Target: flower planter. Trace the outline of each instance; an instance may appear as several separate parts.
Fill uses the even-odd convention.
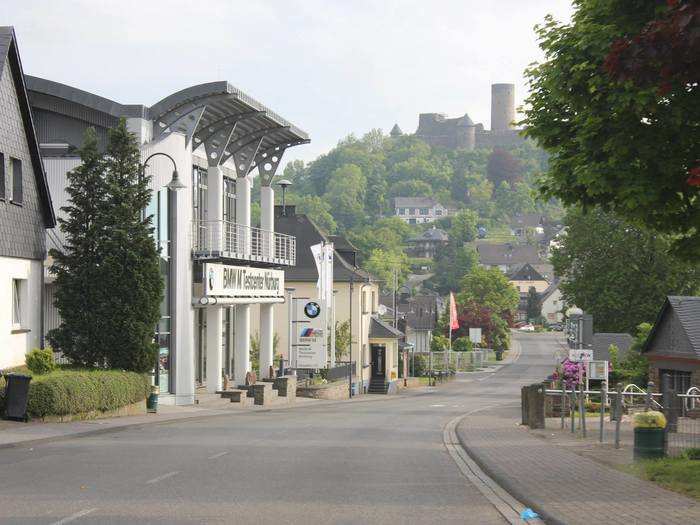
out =
[[[634,428],[634,459],[655,459],[665,457],[665,430],[662,428]]]

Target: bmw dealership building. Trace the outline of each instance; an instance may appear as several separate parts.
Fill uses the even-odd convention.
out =
[[[67,202],[67,173],[81,163],[77,153],[88,126],[96,129],[101,148],[106,145],[107,133],[122,117],[139,142],[145,172],[149,175],[154,196],[146,213],[152,215],[166,289],[157,331],[160,354],[157,377],[162,403],[193,404],[197,386],[205,386],[208,393],[222,390],[222,374],[230,375],[240,385],[250,369],[251,338],[258,338],[260,353],[260,373],[267,375],[273,360],[274,304],[284,301],[284,269],[296,264],[296,238],[275,232],[273,178],[287,148],[309,142],[306,133],[227,82],[213,82],[189,87],[168,96],[151,106],[126,105],[59,83],[35,77],[26,77],[26,84],[55,213],[60,217]],[[45,296],[45,331],[57,326],[61,319],[52,305],[53,283],[48,275]],[[260,227],[250,222],[253,184],[259,185]],[[56,228],[48,233],[47,247],[62,249],[65,239]],[[251,306],[256,305],[255,326],[251,326]]]

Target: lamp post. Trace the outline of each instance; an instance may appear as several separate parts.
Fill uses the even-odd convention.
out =
[[[169,159],[173,165],[173,172],[171,181],[165,187],[169,189],[168,202],[168,233],[170,245],[169,264],[169,302],[168,307],[170,315],[170,334],[168,359],[170,364],[169,373],[171,381],[170,390],[174,391],[174,357],[176,353],[176,317],[174,313],[176,309],[176,303],[174,290],[176,289],[175,272],[177,261],[177,204],[176,191],[187,187],[180,179],[175,160],[165,152],[156,152],[147,157],[141,166],[140,175],[142,181],[149,159],[158,156],[163,156]],[[160,387],[160,350],[156,360],[154,380],[156,386]]]
[[[292,185],[292,182],[286,179],[282,179],[277,183],[282,189],[282,216],[286,216],[286,191],[288,187]]]

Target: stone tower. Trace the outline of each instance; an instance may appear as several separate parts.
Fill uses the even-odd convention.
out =
[[[491,119],[491,132],[503,132],[514,128],[515,114],[515,98],[514,94],[515,88],[515,84],[505,83],[492,84]]]

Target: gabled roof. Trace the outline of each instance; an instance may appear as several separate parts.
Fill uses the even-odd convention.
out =
[[[429,208],[439,204],[436,200],[431,197],[394,197],[394,207],[427,207]]]
[[[541,214],[537,213],[522,213],[514,216],[511,224],[514,227],[534,227],[543,226],[546,224],[547,220],[545,216]]]
[[[479,263],[489,265],[510,265],[528,263],[532,265],[538,264],[542,262],[538,253],[537,247],[530,245],[522,245],[509,243],[501,244],[479,243],[476,248],[479,256]]]
[[[603,360],[610,361],[610,356],[609,347],[614,344],[619,350],[618,358],[621,360],[626,357],[633,343],[633,339],[631,335],[626,333],[594,333],[592,344],[594,360]]]
[[[24,74],[18,49],[14,29],[10,26],[0,26],[0,76],[4,70],[5,63],[12,75],[16,91],[32,162],[32,166],[42,207],[42,213],[45,228],[52,228],[56,226],[56,221],[46,176],[40,153],[26,87]]]
[[[434,227],[427,230],[416,236],[409,239],[408,242],[431,241],[436,241],[445,242],[449,240],[447,233],[444,230]]]
[[[402,332],[394,328],[377,317],[372,317],[370,325],[369,334],[369,339],[398,339],[404,336]]]
[[[281,207],[276,205],[275,231],[296,237],[296,265],[285,269],[285,281],[290,282],[316,282],[319,275],[309,246],[322,242],[332,242],[331,238],[323,233],[306,214],[296,214],[294,206],[286,206],[287,215],[282,216],[280,212]],[[373,276],[360,268],[354,266],[343,257],[334,244],[334,256],[333,277],[336,282],[347,282],[354,281],[355,283],[375,281]]]
[[[510,273],[509,278],[512,281],[546,281],[546,278],[539,273],[532,265],[528,263],[524,263]]]
[[[671,312],[675,313],[680,325],[686,336],[695,354],[700,358],[700,297],[694,296],[668,296],[665,301],[649,334],[641,352],[646,352],[655,338],[664,317]]]
[[[559,287],[560,281],[559,279],[554,279],[545,290],[541,293],[540,298],[541,301],[544,301],[552,295]]]

